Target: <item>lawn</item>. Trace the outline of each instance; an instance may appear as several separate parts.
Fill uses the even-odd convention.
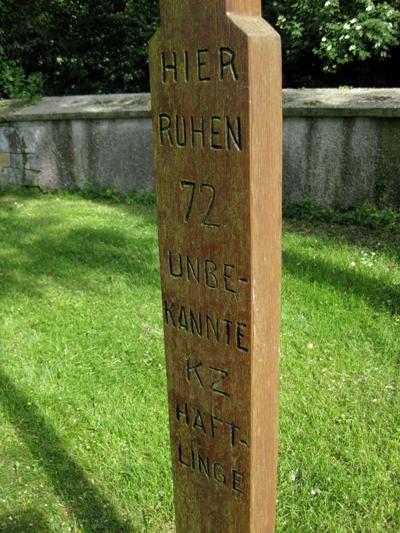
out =
[[[128,204],[83,199],[78,196],[2,193],[0,203],[0,531],[58,532],[105,531],[162,532],[172,530],[173,514],[156,229],[154,206],[140,198]],[[278,513],[278,532],[396,532],[400,531],[400,229],[388,232],[291,220],[285,224],[281,382],[281,414]]]

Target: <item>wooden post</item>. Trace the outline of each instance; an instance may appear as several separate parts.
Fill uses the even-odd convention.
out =
[[[261,0],[161,0],[161,27],[151,42],[151,79],[161,275],[177,532],[265,533],[275,531],[275,513],[278,427],[278,373],[280,301],[281,246],[282,105],[281,98],[281,53],[279,36],[261,17]]]

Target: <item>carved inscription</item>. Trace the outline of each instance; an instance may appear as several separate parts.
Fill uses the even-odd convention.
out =
[[[221,225],[219,223],[211,222],[209,218],[212,210],[213,210],[215,201],[216,193],[214,186],[210,184],[206,183],[201,183],[198,187],[200,194],[204,193],[208,193],[208,200],[207,207],[203,215],[200,220],[200,222],[203,226],[217,228]],[[186,180],[182,180],[181,185],[182,189],[188,189],[189,193],[187,205],[184,216],[184,222],[188,223],[191,216],[196,192],[196,182]]]
[[[233,421],[226,421],[217,416],[206,413],[197,407],[191,406],[186,402],[186,403],[182,405],[176,400],[176,418],[178,422],[185,423],[188,427],[201,432],[206,436],[213,439],[223,437],[227,444],[233,447],[240,445],[248,447],[248,443],[241,434],[241,428]]]
[[[209,289],[220,290],[230,293],[235,294],[248,283],[248,279],[238,274],[238,270],[235,265],[228,263],[220,264],[217,260],[209,259],[202,260],[196,257],[193,257],[169,250],[167,262],[166,266],[170,276],[175,279],[203,286]]]
[[[233,495],[244,496],[244,473],[237,464],[226,465],[226,459],[213,459],[207,451],[209,439],[223,438],[222,445],[232,449],[238,446],[249,448],[248,440],[237,422],[225,419],[223,413],[209,413],[200,407],[194,406],[187,401],[182,403],[175,399],[175,415],[178,425],[184,424],[189,431],[206,439],[203,451],[189,443],[179,442],[177,446],[177,460],[179,465],[215,483],[222,488],[230,487]],[[162,111],[158,114],[158,137],[160,146],[164,149],[201,149],[213,152],[234,151],[241,153],[243,149],[243,124],[240,115],[203,114],[191,115],[180,113],[178,108],[178,112]],[[195,50],[162,50],[160,57],[161,81],[166,85],[189,86],[194,83],[235,83],[239,81],[238,52],[229,46],[222,46],[212,50],[206,47],[200,47]],[[173,328],[177,335],[189,335],[213,345],[225,346],[245,356],[249,351],[247,322],[236,316],[218,314],[211,308],[199,311],[190,303],[168,298],[164,298],[164,320],[166,328]],[[210,257],[199,258],[194,245],[188,255],[172,249],[167,250],[165,268],[171,280],[223,294],[228,298],[234,298],[249,282],[249,276],[232,262]],[[181,219],[182,224],[215,232],[224,230],[224,214],[217,211],[216,200],[219,193],[216,180],[187,177],[179,177],[177,184],[183,196]],[[217,397],[226,401],[231,402],[230,372],[208,354],[204,361],[202,356],[178,354],[176,359],[183,361],[182,374],[191,391]]]
[[[222,383],[229,378],[229,373],[225,370],[217,368],[211,366],[205,367],[201,361],[194,363],[188,358],[186,360],[186,378],[189,383],[193,383],[193,379],[202,389],[209,389],[214,393],[226,397],[230,397],[230,393],[225,389],[226,385]]]
[[[240,352],[247,353],[248,349],[246,345],[247,333],[248,327],[246,323],[238,321],[233,318],[221,318],[214,315],[194,310],[189,307],[169,301],[164,300],[164,317],[166,325],[174,328],[180,333],[193,335],[208,341],[235,347]]]
[[[231,117],[217,114],[195,116],[176,113],[160,112],[158,121],[160,146],[179,149],[209,149],[216,152],[234,150],[241,153],[243,147],[242,124],[240,116]],[[198,48],[194,54],[186,50],[162,51],[160,61],[162,83],[167,84],[187,84],[191,82],[206,83],[214,81],[223,82],[227,79],[234,82],[239,80],[236,51],[229,47],[220,46],[216,54],[205,48]],[[248,324],[233,317],[216,316],[212,309],[202,312],[194,309],[189,305],[164,299],[164,319],[166,325],[176,329],[177,333],[191,335],[210,342],[232,347],[242,354],[248,354],[247,337]],[[221,263],[211,258],[200,259],[194,256],[168,250],[167,267],[170,278],[234,296],[241,286],[248,282],[247,275],[239,275],[236,266],[228,262]],[[223,217],[216,212],[215,205],[217,190],[215,185],[207,180],[179,179],[179,187],[184,195],[184,211],[181,216],[184,224],[192,224],[216,231],[220,228]],[[214,461],[198,449],[178,443],[178,464],[189,469],[222,486],[229,486],[235,496],[243,496],[242,482],[245,475],[237,468],[228,469],[222,460]],[[225,443],[232,447],[237,445],[248,446],[247,439],[239,437],[240,427],[233,421],[225,422],[222,415],[208,414],[197,407],[190,406],[186,401],[182,406],[176,400],[176,420],[195,432],[200,432],[204,437],[217,438],[217,433],[223,433],[221,427],[230,429]],[[190,387],[228,400],[232,397],[229,391],[229,372],[215,364],[205,364],[200,357],[194,359],[190,356],[185,358],[184,375]]]
[[[160,145],[181,148],[208,148],[212,150],[242,150],[242,124],[240,116],[233,117],[221,115],[217,113],[210,115],[190,116],[165,112],[160,112],[158,125]],[[216,81],[223,82],[228,79],[237,83],[239,79],[236,61],[237,53],[229,47],[219,47],[217,53],[206,48],[198,48],[194,54],[186,50],[162,51],[160,60],[161,76],[163,84],[187,84],[192,81],[199,83]]]
[[[207,148],[218,151],[223,150],[231,150],[242,151],[242,123],[239,116],[234,118],[227,116],[214,115],[208,116],[203,115],[199,116],[172,115],[165,112],[159,113],[159,141],[161,146],[183,148]]]
[[[197,449],[186,447],[180,443],[178,443],[178,458],[179,464],[186,468],[190,468],[195,472],[218,483],[222,486],[229,486],[234,494],[238,496],[243,496],[245,493],[243,488],[244,474],[238,470],[232,469],[228,471],[224,464],[216,461],[214,462],[208,457],[204,455]]]
[[[171,83],[181,83],[186,84],[193,80],[197,82],[224,81],[228,78],[234,81],[239,81],[238,72],[236,64],[236,54],[234,50],[228,47],[219,47],[217,51],[206,48],[198,48],[194,53],[187,50],[182,50],[162,51],[160,60],[161,72],[161,79],[164,84]]]
[[[212,440],[221,439],[222,450],[234,449],[238,446],[244,449],[249,447],[248,438],[242,434],[241,424],[233,420],[226,420],[223,412],[210,413],[201,407],[192,405],[188,400],[183,402],[175,399],[175,418],[178,426],[184,425],[189,432],[205,439],[203,450],[189,442],[178,442],[176,450],[178,465],[195,473],[223,488],[230,488],[232,494],[239,497],[245,494],[245,472],[236,462],[219,457],[215,458],[211,449],[207,452]],[[161,149],[194,149],[209,150],[215,153],[227,151],[242,152],[244,148],[243,123],[240,115],[214,113],[193,115],[179,112],[179,106],[176,112],[164,110],[158,113],[158,138]],[[164,321],[166,328],[172,328],[176,335],[188,335],[212,345],[224,346],[246,357],[249,351],[248,324],[237,315],[220,315],[211,307],[200,310],[195,308],[192,303],[169,297],[164,297]],[[163,85],[191,86],[191,84],[234,83],[239,81],[238,53],[233,47],[221,46],[214,49],[199,47],[194,50],[162,50],[159,59],[161,81]],[[249,284],[249,275],[233,262],[210,257],[199,257],[194,243],[190,253],[183,254],[174,249],[167,249],[164,268],[172,282],[203,288],[232,299]],[[199,228],[213,232],[224,231],[224,214],[216,209],[219,177],[203,179],[197,176],[182,176],[175,182],[183,198],[180,222],[194,229]],[[205,360],[201,355],[176,354],[177,361],[182,361],[182,375],[193,394],[211,395],[226,402],[232,402],[231,374],[221,363],[221,358],[214,359],[208,350]]]

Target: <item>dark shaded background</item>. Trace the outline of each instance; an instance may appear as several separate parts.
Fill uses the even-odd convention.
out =
[[[145,92],[149,90],[149,81],[147,55],[147,44],[157,27],[159,20],[158,0],[1,0],[0,5],[0,96],[13,96],[13,87],[24,86],[32,74],[39,73],[43,84],[39,91],[47,95],[88,94],[135,92]],[[305,87],[358,86],[383,87],[400,86],[400,47],[391,50],[390,57],[384,59],[374,58],[363,62],[357,61],[342,67],[334,74],[323,74],[323,65],[313,51],[316,40],[320,38],[311,22],[307,36],[293,54],[294,46],[289,35],[282,34],[284,51],[284,87]],[[280,2],[264,1],[264,15],[272,25],[276,24]],[[31,86],[38,80],[31,78]],[[29,89],[34,93],[35,87]]]

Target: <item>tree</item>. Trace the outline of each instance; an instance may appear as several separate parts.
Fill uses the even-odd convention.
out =
[[[149,91],[147,45],[159,22],[159,0],[0,0],[0,97],[29,97],[42,92],[48,95]],[[264,14],[283,36],[285,86],[384,85],[400,85],[400,0],[263,0]]]
[[[284,62],[290,76],[302,78],[300,69],[307,73],[311,73],[319,79],[329,79],[329,75],[336,74],[336,80],[341,78],[340,73],[347,70],[342,68],[351,65],[357,69],[364,62],[382,65],[394,53],[399,53],[394,49],[400,45],[400,0],[381,1],[377,0],[329,0],[317,2],[313,0],[282,0],[271,2],[265,1],[264,15],[273,21],[283,37],[284,53]]]
[[[0,95],[19,97],[25,90],[35,92],[35,80],[38,90],[42,79],[44,94],[51,95],[116,92],[133,92],[149,89],[149,78],[147,64],[147,45],[158,24],[158,0],[6,0],[0,3]]]

